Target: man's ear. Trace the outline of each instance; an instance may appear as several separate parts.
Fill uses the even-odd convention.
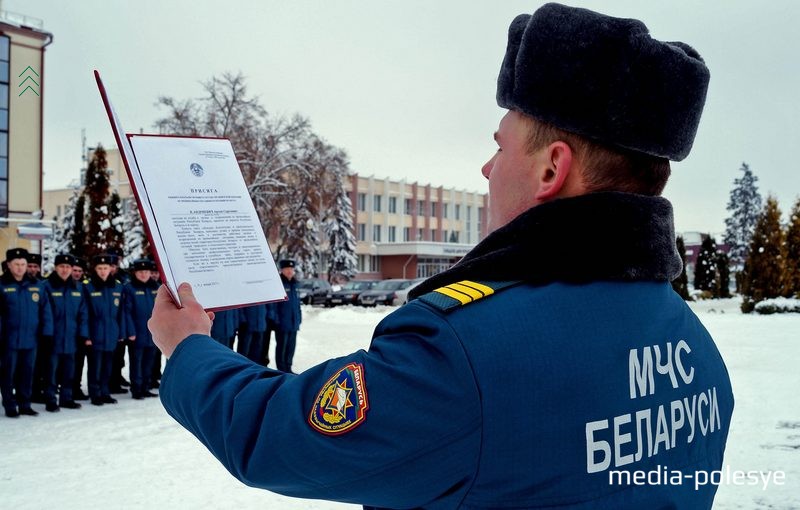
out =
[[[573,154],[572,150],[568,144],[562,141],[557,141],[552,143],[547,147],[537,174],[538,182],[538,187],[535,195],[535,199],[540,202],[545,202],[553,199],[559,197],[562,192],[567,190],[565,184],[570,174],[574,170],[573,166]]]

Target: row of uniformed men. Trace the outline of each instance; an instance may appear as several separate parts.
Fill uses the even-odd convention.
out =
[[[0,278],[0,386],[6,417],[38,414],[31,406],[32,401],[44,403],[47,411],[56,412],[62,407],[76,409],[82,406],[75,401],[91,398],[92,405],[117,403],[111,394],[128,392],[121,386],[130,385],[133,399],[157,396],[149,390],[158,387],[162,359],[147,326],[159,284],[155,263],[148,259],[135,260],[131,268],[132,279],[117,267],[118,254],[104,254],[94,258],[91,273],[85,276],[86,263],[71,255],[63,254],[56,257],[54,271],[46,278],[40,277],[41,256],[18,248],[7,251],[3,274]],[[238,335],[237,351],[253,360],[268,366],[269,338],[273,330],[276,336],[276,363],[279,370],[290,372],[301,316],[294,261],[282,260],[279,265],[288,301],[217,312],[212,333],[214,338],[231,348]],[[88,361],[88,398],[80,388],[85,357]],[[127,345],[130,364],[130,383],[122,375]]]
[[[136,260],[132,266],[133,278],[124,284],[112,274],[112,264],[116,265],[115,255],[105,254],[94,257],[91,275],[84,279],[77,258],[63,253],[55,258],[55,270],[46,278],[41,278],[36,271],[41,260],[19,248],[6,251],[5,271],[0,278],[0,387],[5,415],[14,418],[21,414],[34,416],[39,413],[31,408],[35,367],[39,367],[39,376],[43,382],[43,398],[47,411],[54,412],[63,407],[77,410],[81,405],[74,400],[86,397],[80,389],[84,352],[88,360],[88,387],[92,404],[100,405],[117,402],[111,395],[112,371],[116,373],[115,382],[120,383],[122,365],[114,366],[114,352],[120,352],[124,364],[124,340],[128,340],[132,397],[138,399],[156,395],[151,392],[151,376],[157,351],[147,326],[159,284],[151,277],[156,268],[152,261],[145,259]],[[35,266],[28,272],[29,258]]]
[[[234,348],[234,340],[238,337],[235,351],[264,366],[269,366],[269,348],[271,333],[275,332],[276,344],[275,353],[277,370],[291,374],[297,334],[302,320],[297,278],[295,276],[295,261],[288,259],[279,261],[280,275],[287,297],[286,301],[249,306],[240,308],[215,312],[210,336],[222,344],[230,348]]]

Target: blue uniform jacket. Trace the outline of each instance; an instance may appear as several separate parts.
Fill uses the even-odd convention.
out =
[[[26,275],[20,282],[16,281],[9,271],[0,277],[0,350],[11,349],[34,349],[37,345],[38,336],[53,336],[53,326],[52,311],[48,305],[43,282],[34,279]]]
[[[118,341],[126,336],[123,311],[122,295],[123,287],[120,282],[110,277],[105,282],[94,276],[84,283],[84,292],[89,312],[89,337],[95,350],[106,351],[113,351]]]
[[[282,375],[247,362],[206,337],[193,336],[180,344],[168,362],[160,396],[168,412],[200,439],[235,476],[247,484],[298,497],[331,499],[387,508],[549,508],[563,505],[583,509],[639,508],[710,509],[715,487],[705,486],[696,491],[691,483],[676,487],[620,486],[609,483],[609,470],[651,470],[663,466],[689,472],[720,469],[733,403],[727,371],[709,334],[668,283],[600,283],[582,286],[554,284],[545,287],[517,286],[448,313],[417,299],[389,316],[377,327],[370,349],[314,367],[297,376]],[[308,423],[320,393],[339,370],[353,363],[362,370],[368,407],[363,423],[339,435],[327,435]],[[344,406],[359,407],[356,389],[349,387]],[[660,373],[669,361],[672,370]]]
[[[235,335],[239,322],[239,317],[240,313],[238,309],[230,309],[215,312],[215,317],[211,329],[211,335],[215,338],[227,340]]]
[[[132,345],[136,348],[146,348],[155,347],[151,334],[146,324],[151,316],[159,284],[151,279],[144,283],[134,278],[127,283],[123,285],[123,302],[126,338],[132,335],[136,337]]]
[[[267,330],[267,304],[258,304],[240,308],[238,309],[239,315],[239,323],[247,323],[249,332],[263,332]]]
[[[55,354],[74,354],[76,350],[76,344],[78,340],[88,338],[88,312],[82,288],[83,284],[68,277],[67,281],[61,280],[54,271],[44,282],[52,312],[54,324],[53,347]]]
[[[298,331],[302,321],[302,317],[298,292],[298,279],[287,280],[282,274],[281,277],[288,300],[273,303],[276,329],[283,331]]]
[[[597,194],[535,207],[485,239],[455,267],[431,280],[448,282],[440,286],[421,284],[424,293],[385,318],[377,327],[369,349],[323,363],[297,375],[279,373],[251,363],[202,335],[192,335],[179,344],[166,365],[160,397],[167,411],[202,442],[231,473],[246,484],[293,496],[360,503],[370,508],[481,509],[711,509],[716,485],[695,485],[687,476],[721,469],[734,401],[726,367],[710,335],[668,282],[680,272],[668,202],[659,198]],[[586,260],[582,244],[598,235],[619,250]],[[466,274],[495,274],[511,270],[530,278],[526,283],[462,278]],[[667,471],[673,484],[641,484],[641,474]]]

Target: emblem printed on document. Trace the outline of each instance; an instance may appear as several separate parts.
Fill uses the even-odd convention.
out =
[[[190,170],[193,175],[197,177],[202,177],[204,174],[204,170],[202,166],[200,164],[196,163],[192,163],[190,166]]]
[[[310,425],[319,432],[328,435],[337,435],[349,432],[364,422],[366,413],[369,407],[365,382],[363,366],[358,363],[350,363],[335,373],[323,386],[316,398],[308,420]]]

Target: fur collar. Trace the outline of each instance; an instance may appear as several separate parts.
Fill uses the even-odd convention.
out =
[[[487,281],[506,281],[519,280],[538,285],[556,282],[583,283],[598,281],[671,281],[681,273],[682,265],[675,244],[672,209],[670,202],[663,198],[616,192],[601,192],[550,202],[531,208],[500,229],[490,234],[453,267],[428,279],[410,292],[410,298],[415,298],[442,286],[462,280]]]

